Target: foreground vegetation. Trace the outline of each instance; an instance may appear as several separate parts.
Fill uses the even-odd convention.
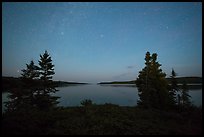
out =
[[[3,114],[2,118],[2,125],[4,125],[2,129],[3,135],[10,134],[48,134],[81,135],[147,135],[189,135],[196,135],[201,134],[202,130],[202,109],[193,107],[186,109],[178,108],[172,111],[163,111],[155,109],[144,109],[137,107],[120,107],[116,105],[109,104],[101,105],[94,105],[90,103],[84,106],[80,107],[55,108],[55,109],[48,111],[42,111],[35,109],[17,111],[14,113],[7,114]]]

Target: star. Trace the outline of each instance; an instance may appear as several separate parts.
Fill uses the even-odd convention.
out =
[[[68,13],[72,14],[74,12],[72,10]]]
[[[160,8],[155,8],[154,10],[156,13],[159,9]]]
[[[99,36],[102,38],[105,36],[102,34]]]

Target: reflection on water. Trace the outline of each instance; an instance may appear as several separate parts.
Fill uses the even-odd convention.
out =
[[[58,100],[60,101],[59,106],[79,106],[81,101],[85,99],[91,99],[94,103],[98,104],[102,104],[109,103],[116,104],[122,106],[135,106],[137,105],[138,95],[138,91],[135,85],[130,84],[128,85],[120,85],[116,84],[118,85],[80,85],[76,86],[60,87],[57,88],[59,91],[55,93],[56,95],[57,96],[62,97]],[[199,89],[190,89],[189,93],[192,98],[191,99],[193,103],[197,106],[202,106],[202,87]],[[3,93],[2,96],[2,104],[9,99],[5,98],[7,97],[8,93]],[[4,104],[2,107],[2,112],[4,108]]]
[[[99,86],[105,86],[118,87],[136,87],[136,85],[134,84],[102,84]]]
[[[4,102],[8,101],[9,92],[8,94],[8,92],[4,92],[3,94],[2,92],[2,114],[4,112],[5,108],[5,106]]]
[[[190,93],[192,103],[196,105],[197,106],[202,106],[202,89],[196,89],[194,90],[190,90],[189,95]]]

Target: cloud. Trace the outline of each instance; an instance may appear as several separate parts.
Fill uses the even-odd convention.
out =
[[[124,77],[125,79],[130,77],[128,76],[131,76],[133,74],[130,72],[126,72],[115,76],[112,77],[118,79],[120,79],[122,78],[123,79]]]
[[[127,73],[123,73],[116,76],[117,77],[123,77],[129,74],[129,72],[125,72]]]
[[[130,69],[134,68],[134,66],[127,66],[128,69]]]

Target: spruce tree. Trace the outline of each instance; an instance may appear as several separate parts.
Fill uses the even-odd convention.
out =
[[[39,76],[38,69],[37,71],[37,66],[35,65],[33,60],[29,63],[31,64],[26,64],[26,69],[20,70],[24,73],[20,74],[22,75],[19,80],[23,81],[22,82],[21,88],[18,88],[12,91],[11,94],[10,96],[9,94],[10,101],[6,102],[7,111],[11,112],[17,110],[30,108],[33,104],[34,93],[36,90],[36,80]]]
[[[30,80],[35,79],[37,79],[39,76],[38,67],[35,65],[33,60],[31,60],[30,64],[26,64],[26,66],[27,68],[22,70],[23,73],[20,75],[22,75],[22,79],[32,79]]]
[[[39,108],[44,109],[48,109],[53,107],[57,105],[55,104],[58,104],[57,99],[60,97],[52,96],[51,94],[56,92],[57,91],[53,83],[52,79],[52,75],[54,75],[55,74],[54,69],[54,65],[52,64],[52,60],[50,56],[46,50],[45,53],[42,55],[40,55],[39,66],[40,79],[42,83],[42,87],[39,91],[36,96],[37,98],[37,103],[39,107]]]
[[[169,102],[169,96],[167,88],[168,83],[167,82],[165,78],[166,74],[162,72],[162,69],[160,69],[161,64],[160,64],[156,61],[157,59],[157,54],[155,53],[152,54],[152,57],[149,52],[147,52],[145,58],[145,67],[139,73],[139,75],[136,81],[136,85],[138,88],[138,92],[140,99],[138,102],[138,106],[141,106],[147,108],[153,108],[164,109],[168,106]]]
[[[138,88],[138,92],[140,99],[138,102],[138,105],[141,106],[146,107],[150,107],[149,104],[150,106],[149,100],[150,102],[149,97],[150,99],[149,95],[150,97],[149,91],[149,87],[148,83],[149,79],[148,75],[150,68],[150,61],[151,57],[149,52],[147,52],[145,58],[145,62],[146,60],[145,64],[146,66],[142,69],[143,70],[139,72],[139,75],[136,81],[136,84]]]
[[[177,82],[176,77],[177,74],[175,72],[173,68],[172,70],[170,78],[171,76],[171,82],[169,94],[170,98],[170,102],[172,106],[175,106],[177,102],[179,105],[178,100],[179,102],[179,97],[177,101],[176,96],[176,94],[178,91],[179,90]]]
[[[184,81],[182,86],[181,95],[181,105],[184,107],[189,107],[191,104],[190,97],[192,96],[189,95],[189,91],[188,87],[186,83],[186,81]]]

